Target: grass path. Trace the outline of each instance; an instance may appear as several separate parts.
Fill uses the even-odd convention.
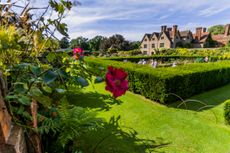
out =
[[[224,101],[230,98],[230,85],[192,97],[192,99],[196,99],[205,102],[209,105],[214,105],[215,107],[198,112],[196,111],[200,106],[194,103],[189,105],[188,106],[190,110],[176,108],[177,104],[170,105],[169,107],[152,102],[139,95],[134,94],[130,92],[120,98],[115,104],[111,98],[110,99],[109,93],[104,90],[104,83],[95,86],[95,89],[89,87],[83,94],[79,94],[71,97],[72,103],[98,111],[98,116],[106,119],[110,123],[107,128],[97,133],[91,134],[88,135],[89,139],[88,152],[92,151],[89,148],[94,148],[95,152],[106,153],[114,152],[125,153],[132,153],[151,152],[146,147],[148,148],[148,140],[152,142],[154,141],[158,144],[164,144],[169,143],[168,145],[153,149],[156,151],[170,153],[230,153],[230,128],[224,125],[223,114],[223,105]],[[124,132],[123,135],[118,135],[114,132],[114,128],[120,132]],[[138,139],[142,139],[146,140],[145,145]],[[103,138],[107,139],[98,144],[98,141],[102,140]],[[105,135],[111,133],[112,136],[105,137]],[[112,125],[111,123],[111,118],[114,118]],[[96,89],[98,93],[94,93]]]

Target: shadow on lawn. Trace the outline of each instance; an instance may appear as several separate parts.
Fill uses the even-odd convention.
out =
[[[222,104],[224,102],[229,99],[230,99],[230,84],[226,85],[217,89],[211,90],[206,92],[192,97],[186,100],[180,99],[178,96],[178,102],[171,104],[167,105],[170,107],[178,108],[182,109],[186,109],[190,110],[197,111],[207,110]]]
[[[70,103],[84,108],[88,107],[89,108],[100,108],[98,109],[103,110],[107,111],[111,109],[111,105],[119,105],[123,103],[121,100],[115,99],[111,96],[110,95],[106,95],[95,92],[89,92],[85,93],[79,93],[69,94],[67,98]]]
[[[99,129],[98,131],[94,131],[87,133],[82,137],[80,142],[78,142],[79,146],[84,146],[81,148],[77,148],[80,150],[87,153],[132,153],[161,152],[159,149],[170,144],[171,143],[165,142],[160,138],[155,139],[157,140],[141,139],[137,138],[138,133],[134,130],[132,128],[128,128],[119,126],[119,124],[120,116],[116,118],[112,117],[109,122],[104,124],[103,128]]]

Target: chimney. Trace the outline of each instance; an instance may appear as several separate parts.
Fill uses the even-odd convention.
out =
[[[227,36],[230,34],[230,24],[227,24],[225,27],[225,31],[224,35]]]
[[[161,26],[161,32],[166,32],[167,28],[167,26]]]
[[[175,40],[176,37],[177,31],[178,26],[177,25],[173,25],[173,29],[172,36]]]
[[[203,32],[204,34],[207,30],[207,28],[203,28]]]
[[[196,39],[199,41],[201,38],[202,31],[202,27],[197,27],[196,30]]]
[[[170,28],[167,28],[167,31],[170,31],[168,32],[172,31],[172,28],[168,27]]]

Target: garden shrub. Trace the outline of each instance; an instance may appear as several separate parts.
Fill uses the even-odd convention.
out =
[[[230,125],[230,101],[229,100],[225,103],[224,110],[224,116],[226,124]]]
[[[93,58],[86,58],[86,62],[96,71],[98,69],[97,73],[94,75],[102,75],[102,70],[106,70],[107,66],[111,66],[123,68],[124,70],[128,72],[129,90],[135,93],[141,94],[147,98],[163,103],[167,103],[177,101],[178,99],[174,94],[178,95],[182,98],[188,98],[194,95],[220,86],[226,84],[230,82],[230,61],[223,61],[212,63],[198,63],[185,65],[178,67],[160,68],[154,69],[146,65],[140,65],[128,62],[125,63],[112,60],[99,59]]]
[[[137,63],[142,59],[148,60],[153,59],[159,60],[163,62],[168,62],[176,60],[184,61],[187,60],[195,62],[200,62],[204,61],[205,56],[199,56],[183,55],[185,56],[177,55],[155,55],[151,56],[133,56],[119,57],[115,57],[105,58],[109,60],[122,61],[127,60],[131,62]],[[217,61],[218,59],[218,57],[212,56],[213,57],[209,57],[209,61]]]

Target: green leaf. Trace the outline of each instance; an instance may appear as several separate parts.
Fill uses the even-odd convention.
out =
[[[48,86],[43,86],[42,88],[45,92],[50,93],[52,93],[52,89]]]
[[[83,87],[85,87],[89,85],[88,81],[85,79],[81,77],[79,77],[78,79],[77,77],[77,82]]]
[[[28,68],[30,64],[28,63],[22,63],[20,64],[19,64],[15,67],[19,69],[24,69]]]
[[[103,80],[103,78],[101,77],[96,77],[94,81],[94,83],[101,83]]]
[[[7,95],[5,98],[6,100],[17,99],[19,97],[15,95]]]
[[[44,78],[44,82],[47,84],[49,84],[53,82],[54,80],[55,82],[55,80],[58,76],[58,74],[52,71],[47,71],[49,72],[45,73]]]
[[[57,92],[62,94],[66,92],[65,91],[64,89],[56,89]]]
[[[48,96],[40,95],[42,96],[37,96],[39,97],[35,96],[33,97],[34,99],[45,107],[50,107],[52,102],[51,98],[48,97]]]
[[[18,100],[21,104],[26,105],[30,105],[31,101],[32,100],[28,97],[23,95],[22,94]]]
[[[32,87],[30,91],[30,96],[34,97],[34,96],[38,97],[43,95],[42,91],[38,88],[36,87]]]
[[[28,86],[27,83],[20,82],[16,82],[14,85],[14,91],[17,93],[24,93],[28,90]]]
[[[49,62],[53,62],[54,61],[56,57],[55,58],[55,53],[51,53],[51,51],[46,57],[46,58],[48,61]]]
[[[41,73],[41,68],[36,66],[31,66],[31,70],[33,74],[38,75]]]

